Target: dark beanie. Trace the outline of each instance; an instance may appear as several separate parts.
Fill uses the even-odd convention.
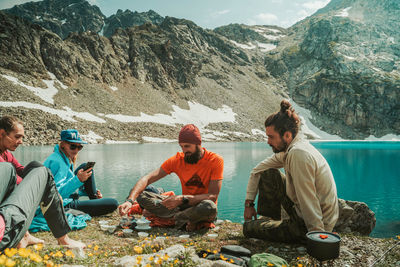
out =
[[[193,124],[189,124],[184,126],[183,126],[181,130],[180,131],[178,141],[179,139],[179,143],[187,143],[199,145],[201,144],[201,137],[199,129]]]

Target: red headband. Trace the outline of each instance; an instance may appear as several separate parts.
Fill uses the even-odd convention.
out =
[[[193,124],[189,124],[184,126],[183,126],[181,130],[180,131],[178,141],[179,139],[179,143],[187,143],[199,145],[201,144],[201,137],[199,129]]]

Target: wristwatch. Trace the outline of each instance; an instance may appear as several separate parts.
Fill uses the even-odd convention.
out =
[[[189,203],[189,199],[187,197],[183,196],[182,201],[182,205],[187,205]]]
[[[127,199],[124,201],[129,202],[132,204],[135,202],[131,199],[129,198],[125,198]]]
[[[255,203],[253,202],[246,202],[245,205],[245,207],[254,207],[255,205]]]

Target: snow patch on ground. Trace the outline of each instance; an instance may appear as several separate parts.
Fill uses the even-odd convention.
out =
[[[250,42],[247,43],[249,44],[243,44],[236,42],[232,40],[230,40],[232,43],[238,47],[242,48],[243,49],[254,49],[257,47],[254,45]]]
[[[81,134],[81,136],[86,142],[94,144],[99,142],[96,141],[99,140],[100,138],[100,140],[104,139],[103,137],[98,135],[92,131],[89,131],[87,135],[85,135]]]
[[[142,139],[147,142],[160,143],[164,143],[177,142],[177,140],[168,139],[164,138],[151,137],[143,136]]]
[[[370,135],[369,137],[365,138],[365,140],[370,141],[400,141],[400,135],[388,134],[379,138],[375,137],[376,136]]]
[[[353,7],[348,7],[338,12],[335,16],[342,17],[348,17],[349,15],[348,11]]]
[[[260,47],[260,50],[263,52],[267,52],[276,48],[277,46],[273,44],[270,44],[257,42],[258,47]]]
[[[93,115],[87,112],[76,112],[72,110],[68,107],[64,107],[63,106],[64,110],[61,110],[48,107],[38,104],[26,102],[25,101],[9,102],[0,101],[0,106],[5,107],[22,107],[30,109],[35,109],[40,110],[47,113],[59,116],[62,119],[67,121],[76,122],[75,118],[74,117],[82,119],[87,121],[91,121],[101,123],[107,122],[103,119]]]
[[[111,140],[107,140],[106,139],[105,144],[137,144],[140,142],[136,141],[119,141]]]
[[[301,124],[301,130],[304,134],[310,138],[314,139],[335,140],[342,140],[342,138],[341,137],[336,135],[332,135],[321,130],[312,124],[311,120],[312,116],[310,111],[306,109],[301,107],[292,100],[290,98],[289,102],[290,101],[297,114],[300,116]]]
[[[53,97],[57,94],[58,90],[55,86],[56,81],[64,90],[68,87],[56,79],[55,75],[49,72],[48,73],[50,76],[51,80],[41,80],[46,84],[47,88],[34,87],[26,84],[20,81],[16,78],[8,75],[2,74],[1,74],[3,77],[17,85],[24,87],[30,91],[32,91],[35,95],[39,97],[46,102],[54,105],[54,101]]]
[[[206,127],[209,123],[230,122],[235,122],[235,117],[236,115],[230,107],[224,105],[216,110],[214,110],[204,105],[194,102],[188,101],[189,106],[188,110],[180,108],[180,107],[173,105],[173,112],[171,112],[171,115],[161,114],[149,115],[142,112],[140,116],[132,116],[117,114],[109,114],[104,116],[121,122],[149,122],[173,126],[177,124],[185,124],[192,123],[196,125],[197,127],[202,128]]]
[[[118,88],[114,86],[110,86],[110,89],[114,91],[117,91],[118,89]]]

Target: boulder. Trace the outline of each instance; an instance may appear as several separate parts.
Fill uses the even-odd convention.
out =
[[[376,221],[375,214],[365,203],[361,202],[339,199],[339,218],[334,228],[334,232],[356,232],[362,235],[369,235],[375,227]]]

